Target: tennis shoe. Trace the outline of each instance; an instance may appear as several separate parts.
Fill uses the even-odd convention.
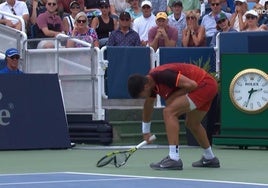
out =
[[[220,167],[220,163],[218,158],[217,157],[211,158],[213,159],[208,159],[204,158],[204,156],[202,156],[202,158],[198,161],[192,163],[192,166],[195,167],[201,167],[214,168],[218,168]]]
[[[168,156],[166,157],[159,162],[157,163],[151,163],[150,166],[152,169],[159,170],[182,170],[183,168],[183,164],[181,159],[180,159],[177,161],[172,159]]]

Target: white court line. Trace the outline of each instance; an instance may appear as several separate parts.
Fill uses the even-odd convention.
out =
[[[263,186],[268,187],[268,184],[256,183],[240,182],[226,181],[212,180],[196,179],[178,178],[160,177],[144,176],[124,175],[107,174],[93,173],[73,172],[54,172],[50,173],[36,173],[16,174],[1,174],[0,177],[9,176],[18,176],[35,175],[39,175],[68,174],[73,175],[71,174],[78,175],[89,175],[100,176],[119,177],[117,178],[111,178],[93,179],[73,180],[67,180],[47,181],[41,181],[25,182],[21,182],[13,183],[15,182],[7,183],[0,183],[0,186],[9,185],[23,185],[38,184],[42,184],[63,183],[67,183],[84,182],[88,182],[109,181],[122,181],[127,180],[127,181],[131,180],[140,179],[156,179],[182,181],[207,182],[210,183],[235,184],[246,185],[250,185]]]
[[[95,182],[112,181],[126,181],[130,180],[145,179],[143,178],[134,177],[124,178],[126,177],[122,178],[123,177],[119,178],[114,178],[96,179],[90,179],[72,180],[62,180],[44,181],[36,181],[22,182],[0,183],[0,186],[18,185],[26,185],[43,184],[48,184],[65,183],[73,183],[90,182]],[[41,173],[36,174],[32,173],[34,174],[27,174],[30,175],[43,175],[43,173],[39,174]],[[70,174],[71,175],[73,173],[64,173],[64,172],[60,174]],[[48,175],[49,173],[44,173],[44,175]],[[58,174],[60,173],[50,173],[52,174]],[[22,175],[24,174],[20,174],[18,175]],[[86,174],[84,175],[89,175],[87,174]],[[73,174],[75,174],[74,172]],[[80,175],[82,175],[81,173]]]
[[[187,181],[202,182],[215,183],[232,184],[250,185],[264,186],[268,187],[268,184],[256,183],[240,182],[226,181],[214,180],[196,179],[178,178],[160,177],[143,176],[125,175],[106,174],[94,173],[88,173],[70,172],[64,172],[66,173],[75,174],[90,175],[103,176],[107,176],[124,177],[142,178],[147,179],[157,179],[170,180]]]

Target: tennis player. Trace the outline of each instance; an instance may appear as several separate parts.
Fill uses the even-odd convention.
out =
[[[165,100],[165,107],[163,111],[163,116],[169,144],[169,155],[157,163],[150,164],[150,167],[157,170],[183,170],[183,163],[180,157],[179,146],[179,124],[178,117],[181,115],[186,114],[186,126],[191,132],[199,144],[204,150],[202,157],[199,161],[191,163],[193,167],[207,167],[218,168],[220,167],[220,163],[218,159],[214,154],[211,147],[205,130],[201,124],[202,120],[208,111],[215,95],[217,94],[218,87],[215,79],[203,69],[195,65],[186,63],[173,63],[169,64],[164,64],[153,69],[145,76],[137,74],[131,75],[128,80],[128,91],[132,98],[145,98],[143,113],[142,131],[144,139],[148,141],[150,135],[151,117],[157,93]]]

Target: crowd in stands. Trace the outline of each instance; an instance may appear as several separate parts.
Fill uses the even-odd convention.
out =
[[[24,21],[28,38],[53,38],[61,33],[91,43],[94,47],[113,46],[151,46],[155,51],[160,47],[188,47],[215,46],[216,36],[219,32],[237,32],[266,31],[268,28],[268,0],[165,0],[5,0],[0,1],[0,11],[21,17]],[[5,15],[0,15],[0,23],[22,31],[22,25],[18,19]],[[42,40],[42,44],[35,47],[46,48],[54,47],[53,45]],[[68,41],[65,47],[81,47],[73,41],[72,41]]]

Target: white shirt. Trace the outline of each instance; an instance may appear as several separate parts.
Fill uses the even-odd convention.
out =
[[[14,5],[13,8],[16,14],[16,16],[18,16],[23,17],[21,16],[26,15],[28,14],[29,16],[29,12],[27,6],[25,2],[16,0]],[[4,2],[0,4],[0,11],[2,11],[10,14],[14,14],[12,10],[11,11],[12,7],[6,2]],[[17,19],[2,15],[0,15],[1,20],[2,19],[4,18],[12,21],[13,24],[17,23],[18,21]]]
[[[147,18],[146,19],[143,15],[135,19],[133,23],[133,30],[135,31],[139,34],[141,42],[142,41],[148,41],[148,33],[150,28],[156,26],[155,17],[152,13],[151,16]]]

